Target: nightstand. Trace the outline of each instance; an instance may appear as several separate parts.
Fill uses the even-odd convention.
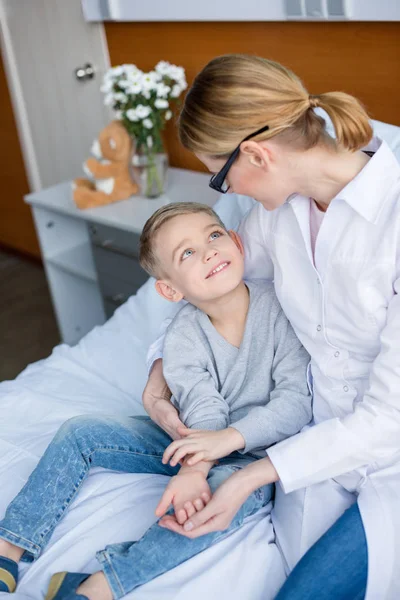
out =
[[[138,263],[138,241],[145,222],[159,207],[172,202],[191,201],[204,203],[213,206],[219,195],[208,187],[209,175],[181,169],[170,168],[168,175],[168,188],[165,194],[156,199],[134,196],[127,200],[94,209],[78,210],[73,201],[71,181],[26,196],[25,200],[31,207],[41,248],[42,256],[62,341],[72,345],[76,343],[96,325],[100,325],[149,278]]]

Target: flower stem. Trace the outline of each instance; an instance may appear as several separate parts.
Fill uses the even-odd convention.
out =
[[[155,182],[158,194],[159,196],[163,190],[163,185],[158,172],[154,152],[148,152],[147,154],[148,160],[147,175],[146,190],[146,194],[148,197],[152,196],[152,187],[154,182]]]

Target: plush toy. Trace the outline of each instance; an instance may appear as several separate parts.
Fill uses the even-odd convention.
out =
[[[128,198],[139,191],[138,185],[132,179],[129,168],[132,154],[132,140],[125,128],[119,121],[113,121],[100,132],[98,139],[94,141],[91,151],[96,158],[91,157],[84,163],[83,167],[90,179],[79,178],[74,181],[73,188],[73,197],[78,208],[83,209],[104,205]]]

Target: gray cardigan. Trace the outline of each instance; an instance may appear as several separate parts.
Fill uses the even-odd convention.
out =
[[[260,451],[283,439],[295,434],[310,421],[312,416],[311,399],[307,383],[306,373],[309,357],[300,343],[279,304],[272,283],[258,280],[246,282],[250,295],[249,308],[243,338],[239,349],[225,340],[214,327],[206,314],[191,304],[184,306],[169,326],[165,337],[163,370],[165,378],[173,395],[172,400],[186,426],[196,429],[219,430],[233,425],[242,435],[247,443],[243,452]]]

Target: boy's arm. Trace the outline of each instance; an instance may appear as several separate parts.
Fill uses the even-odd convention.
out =
[[[165,339],[163,369],[165,378],[173,396],[173,400],[179,411],[179,416],[181,420],[187,427],[195,429],[220,430],[229,426],[229,405],[218,391],[213,378],[207,367],[208,358],[204,347],[201,341],[189,337],[177,328],[169,330]]]
[[[275,322],[274,328],[275,350],[272,371],[272,377],[275,383],[275,387],[271,393],[269,402],[264,406],[253,408],[245,417],[230,425],[242,434],[246,444],[242,452],[249,452],[257,448],[267,447],[299,432],[312,418],[312,400],[307,381],[307,369],[309,361],[309,355],[303,347],[294,332],[289,322],[281,309]]]

